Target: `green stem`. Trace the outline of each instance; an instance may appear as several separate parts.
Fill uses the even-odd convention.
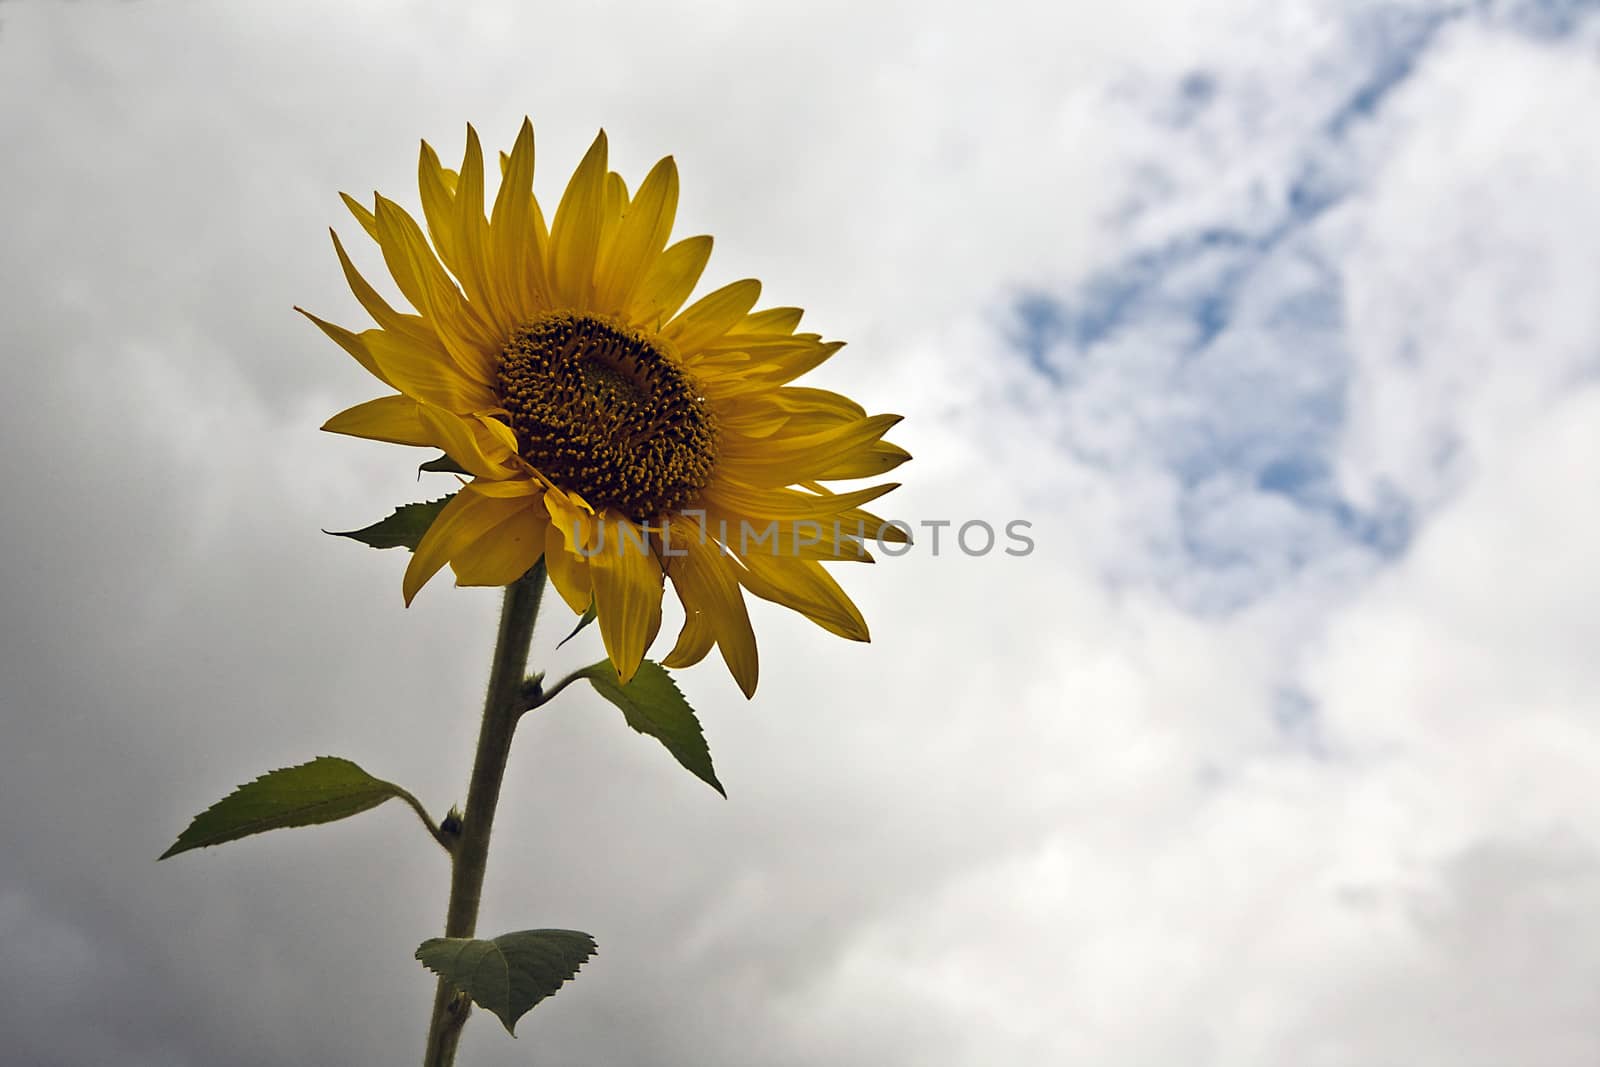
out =
[[[491,833],[519,708],[533,630],[547,576],[542,558],[526,575],[506,589],[478,744],[459,835],[452,850],[452,881],[445,928],[445,937],[472,937],[475,933]],[[451,1067],[471,1003],[441,978],[436,991],[423,1067]]]
[[[604,660],[597,664],[575,670],[561,679],[549,689],[542,689],[519,704],[519,712],[523,713],[534,710],[550,702],[563,690],[576,681],[586,678],[598,667],[610,661]]]
[[[418,799],[408,791],[393,783],[385,783],[395,790],[397,796],[410,806],[422,822],[429,833],[448,853],[453,851],[454,837],[441,829]]]

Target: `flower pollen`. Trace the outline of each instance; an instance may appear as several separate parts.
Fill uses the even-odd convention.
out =
[[[498,371],[498,393],[519,443],[520,456],[560,487],[579,493],[592,507],[614,509],[642,523],[691,503],[710,480],[716,460],[716,420],[707,402],[661,341],[608,317],[585,313],[547,312],[516,331],[504,348]]]

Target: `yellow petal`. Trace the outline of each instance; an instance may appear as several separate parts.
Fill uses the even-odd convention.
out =
[[[547,289],[544,267],[546,237],[543,220],[532,194],[535,155],[533,129],[525,117],[510,155],[502,157],[502,180],[491,214],[490,226],[492,255],[503,306],[513,318],[525,319],[546,300]]]
[[[868,641],[870,636],[866,622],[855,605],[818,562],[753,553],[739,558],[745,566],[738,573],[740,583],[754,595],[797,611],[832,633],[851,640]]]
[[[418,185],[428,234],[446,266],[454,270],[459,258],[453,188],[446,181],[443,167],[434,149],[424,140],[420,144],[418,170]]]
[[[379,196],[377,214],[381,247],[392,274],[409,301],[429,322],[454,363],[463,375],[486,386],[494,384],[496,370],[493,355],[504,340],[475,315],[431,250],[414,220],[393,202]]]
[[[418,415],[418,402],[404,394],[379,398],[347,409],[332,417],[322,426],[323,430],[362,438],[414,446],[428,446],[434,443],[433,437]]]
[[[548,518],[539,503],[530,499],[522,507],[451,558],[450,563],[458,586],[505,586],[522,577],[543,555]]]
[[[734,433],[724,433],[719,443],[718,465],[726,476],[753,487],[774,488],[817,477],[824,471],[867,450],[902,418],[897,415],[879,415],[815,433],[795,436],[782,433],[766,438],[747,438]]]
[[[364,335],[357,335],[343,328],[324,320],[297,306],[296,310],[316,325],[326,335],[360,363],[362,367],[386,384],[398,389],[403,388],[390,379],[370,350]]]
[[[702,492],[705,500],[724,512],[756,518],[803,519],[831,518],[879,497],[898,487],[898,483],[887,483],[848,492],[819,495],[785,488],[755,488],[718,478]]]
[[[546,491],[544,484],[531,478],[512,478],[497,480],[478,479],[470,483],[472,491],[482,496],[500,499],[523,499],[542,496]]]
[[[810,343],[768,358],[754,357],[761,361],[757,373],[769,382],[784,383],[804,375],[822,364],[844,347],[844,342]]]
[[[775,394],[776,401],[784,409],[795,412],[823,411],[835,415],[844,421],[866,417],[866,410],[857,402],[840,394],[823,389],[789,386],[778,389]]]
[[[363,205],[347,194],[341,192],[339,196],[363,228],[374,241],[378,241],[378,232],[375,215]]]
[[[608,246],[614,238],[629,204],[629,199],[626,183],[619,173],[612,171],[607,174],[605,189],[605,204],[602,214],[601,236],[599,241],[596,262],[596,277],[598,278],[599,266],[605,259]]]
[[[484,410],[497,406],[498,398],[491,389],[464,376],[454,362],[442,353],[423,349],[408,339],[383,331],[372,330],[361,335],[361,339],[384,379],[400,391],[458,414]]]
[[[515,324],[510,314],[503,309],[491,262],[489,225],[484,215],[484,173],[481,144],[470,123],[467,128],[467,142],[455,197],[458,265],[454,268],[470,301],[480,309],[483,317],[499,336],[508,335]]]
[[[711,236],[701,235],[684,239],[668,247],[655,262],[638,288],[628,314],[630,322],[656,330],[675,314],[693,290],[703,272],[712,250],[713,242]]]
[[[785,336],[793,334],[804,314],[803,309],[792,307],[775,307],[751,314],[731,333],[735,335],[774,335]]]
[[[576,614],[583,614],[592,601],[593,595],[588,563],[569,549],[566,536],[555,521],[549,521],[546,528],[545,555],[548,576],[561,597]]]
[[[339,260],[346,279],[354,295],[381,329],[409,336],[422,343],[437,345],[437,337],[423,318],[398,312],[368,283],[355,267],[336,232],[330,230]]]
[[[845,457],[815,476],[821,480],[843,480],[881,476],[912,458],[909,452],[889,442],[879,440],[867,448]]]
[[[480,412],[473,415],[480,425],[480,434],[495,442],[497,447],[509,454],[518,452],[518,444],[514,430],[500,417]]]
[[[556,490],[546,492],[544,499],[552,524],[563,536],[566,550],[583,558],[589,558],[597,554],[598,520],[590,508],[572,494]]]
[[[487,435],[476,418],[457,415],[430,404],[420,404],[417,415],[433,436],[433,443],[463,467],[477,477],[492,480],[504,479],[513,469],[505,462],[509,454]]]
[[[684,311],[663,329],[662,333],[684,353],[696,352],[707,343],[724,335],[735,324],[741,321],[760,296],[761,283],[754,279],[744,279],[729,284],[711,292]]]
[[[380,195],[375,197],[376,207],[376,228],[374,234],[391,275],[407,301],[420,313],[427,315],[429,302],[428,290],[430,277],[433,271],[425,261],[414,262],[411,253],[413,239],[410,230],[415,228],[415,223],[403,209]],[[418,229],[415,236],[415,244],[427,244]],[[435,261],[431,268],[442,270]],[[426,258],[431,259],[433,254],[429,251]],[[388,226],[383,224],[388,214]]]
[[[550,255],[552,288],[557,299],[570,308],[588,310],[592,305],[594,272],[606,207],[607,165],[607,141],[602,129],[574,173],[559,204],[552,226]]]
[[[529,499],[492,499],[463,487],[440,512],[421,539],[403,577],[403,596],[408,606],[422,586],[446,564],[515,513],[529,506]]]
[[[674,219],[679,195],[678,175],[673,158],[667,157],[659,162],[649,173],[630,204],[598,272],[596,287],[596,306],[601,309],[626,308],[634,293],[667,244]]]
[[[862,543],[876,533],[876,526],[839,519],[805,519],[793,520],[759,519],[729,514],[714,508],[706,508],[707,528],[714,531],[717,539],[742,557],[755,554],[832,562],[873,562],[873,558]]]
[[[758,658],[754,634],[732,562],[718,546],[705,540],[697,524],[680,518],[669,524],[670,535],[666,545],[668,572],[683,604],[686,615],[686,629],[692,620],[702,620],[709,626],[731,673],[748,699],[754,693],[758,677]]]
[[[700,662],[715,644],[715,638],[709,619],[703,612],[691,611],[685,607],[685,621],[673,649],[661,661],[664,666],[671,668],[682,668],[692,666]]]
[[[863,529],[866,537],[882,542],[902,544],[911,544],[911,536],[909,530],[902,526],[893,524],[861,508],[853,508],[840,513],[837,518],[850,529]]]
[[[588,561],[599,627],[606,650],[624,685],[631,679],[659,628],[661,619],[662,573],[653,551],[632,522],[608,512],[602,516],[602,549]]]
[[[788,414],[773,407],[766,407],[753,405],[733,406],[717,412],[717,424],[722,433],[736,433],[751,438],[762,438],[770,436],[786,426],[790,418]]]

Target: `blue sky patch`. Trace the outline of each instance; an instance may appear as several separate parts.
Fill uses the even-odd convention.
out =
[[[1179,598],[1199,612],[1230,611],[1248,604],[1331,553],[1365,553],[1376,567],[1406,550],[1416,524],[1415,503],[1380,485],[1374,499],[1360,505],[1341,491],[1336,470],[1351,371],[1345,322],[1343,280],[1322,245],[1330,238],[1324,221],[1362,187],[1367,156],[1352,140],[1410,78],[1446,27],[1467,17],[1531,32],[1567,32],[1600,2],[1470,6],[1458,4],[1352,6],[1332,55],[1316,54],[1286,75],[1294,85],[1264,85],[1251,70],[1191,69],[1161,92],[1140,97],[1152,127],[1168,131],[1171,153],[1128,161],[1129,176],[1154,175],[1159,195],[1108,223],[1116,233],[1105,246],[1126,250],[1065,292],[1025,291],[1013,299],[1007,337],[1029,367],[1059,397],[1061,445],[1085,461],[1104,467],[1152,465],[1171,474],[1179,493],[1170,532],[1153,534],[1150,548]],[[1246,144],[1256,135],[1251,102],[1275,96],[1309,100],[1303,116],[1290,122],[1283,147],[1239,160],[1210,146],[1219,136]],[[1174,227],[1155,224],[1162,214],[1185,221]],[[1214,191],[1236,187],[1246,190],[1230,199]]]

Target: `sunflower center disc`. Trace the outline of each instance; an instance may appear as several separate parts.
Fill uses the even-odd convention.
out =
[[[552,313],[518,329],[505,347],[499,371],[499,394],[519,443],[521,456],[558,486],[575,491],[597,510],[608,506],[641,523],[690,503],[710,479],[716,456],[716,424],[712,411],[675,360],[643,334],[611,319],[586,314]]]

